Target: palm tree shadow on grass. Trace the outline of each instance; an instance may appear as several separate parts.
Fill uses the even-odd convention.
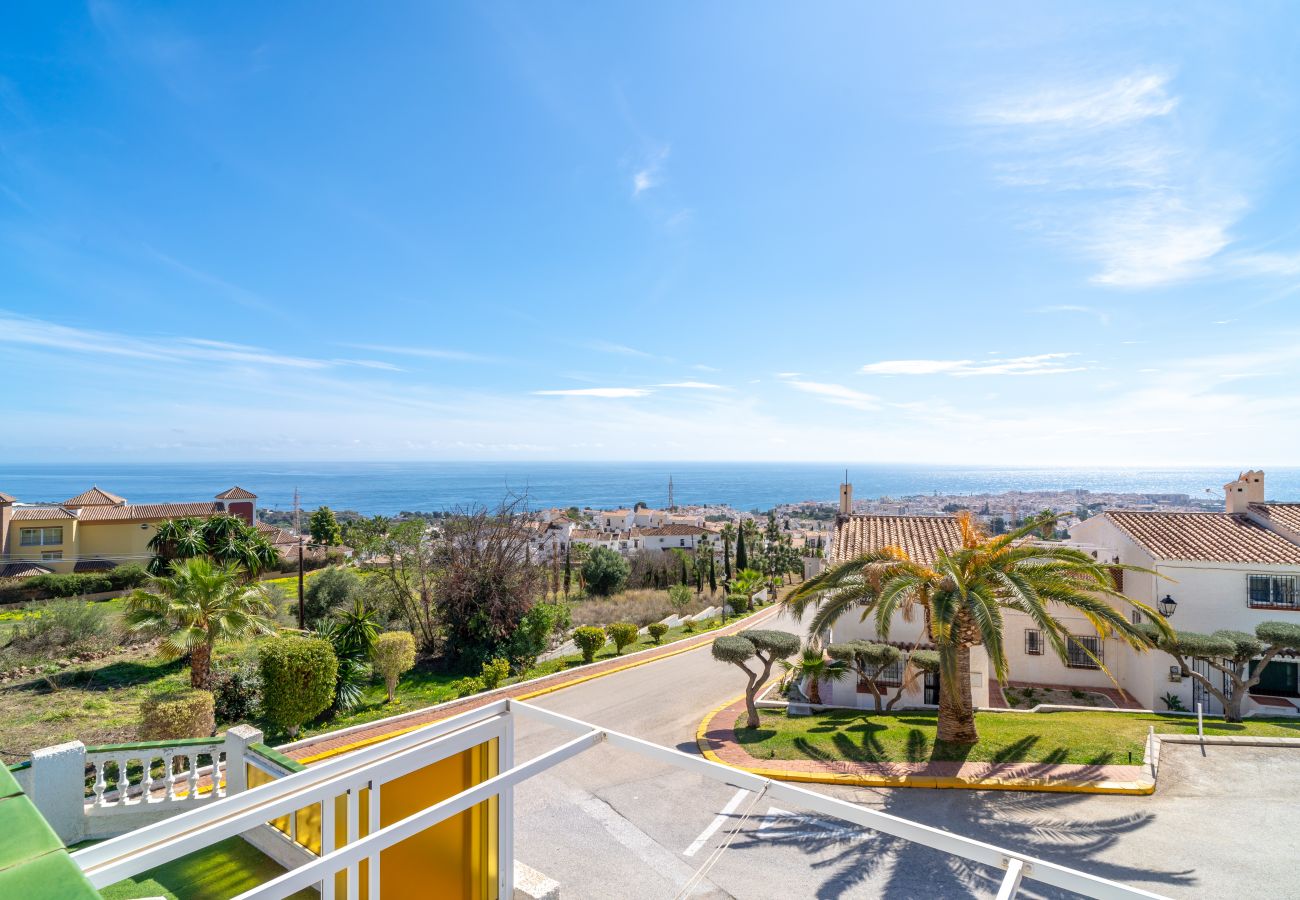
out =
[[[1198,883],[1193,870],[1161,870],[1152,861],[1139,868],[1107,862],[1100,858],[1122,840],[1131,839],[1156,817],[1151,813],[1133,813],[1096,820],[1069,815],[1071,807],[1095,799],[1084,795],[1021,792],[931,791],[920,789],[887,790],[881,811],[1042,858],[1120,882],[1141,881],[1188,888]],[[795,818],[759,829],[755,826],[745,830],[732,845],[732,850],[761,849],[774,843],[796,848],[809,857],[811,870],[827,874],[814,891],[817,898],[839,898],[882,876],[886,883],[873,886],[880,896],[905,900],[921,896],[945,898],[994,895],[1005,872],[877,832],[862,829],[855,837],[844,831],[847,823],[823,818],[821,827],[809,827],[810,820]],[[1026,880],[1022,889],[1029,896],[1054,897],[1075,896]]]

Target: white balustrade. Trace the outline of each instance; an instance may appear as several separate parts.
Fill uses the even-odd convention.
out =
[[[124,746],[105,750],[87,749],[85,755],[86,765],[93,771],[92,796],[88,801],[87,814],[108,813],[130,808],[181,803],[195,804],[226,796],[224,780],[227,773],[224,740],[214,739],[211,743],[164,746]],[[130,765],[139,764],[142,770],[138,779],[132,784]],[[154,765],[160,765],[162,774],[155,779],[153,772]],[[207,764],[200,765],[200,758],[208,760]]]

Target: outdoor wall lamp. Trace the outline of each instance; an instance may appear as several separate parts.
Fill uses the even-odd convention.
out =
[[[1157,605],[1160,613],[1167,618],[1171,617],[1175,612],[1177,607],[1177,603],[1168,593],[1165,598],[1159,600]]]

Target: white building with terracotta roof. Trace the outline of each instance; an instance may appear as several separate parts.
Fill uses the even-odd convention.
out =
[[[282,552],[291,544],[296,546],[298,538],[276,527],[258,524],[256,516],[256,495],[236,485],[207,501],[136,504],[95,486],[58,504],[23,504],[12,496],[0,493],[0,577],[21,577],[52,572],[98,572],[124,562],[143,562],[152,555],[147,546],[159,523],[178,518],[231,514],[259,527]]]
[[[1300,503],[1265,503],[1263,472],[1251,471],[1225,486],[1225,511],[1205,513],[1105,511],[1073,526],[1069,542],[1105,562],[1132,566],[1157,573],[1117,572],[1124,594],[1166,613],[1175,630],[1209,633],[1219,630],[1253,631],[1260,622],[1300,616]],[[1003,620],[1011,683],[1091,690],[1120,688],[1134,706],[1164,710],[1163,696],[1173,693],[1189,711],[1201,702],[1207,714],[1222,712],[1216,700],[1194,679],[1179,676],[1175,659],[1160,651],[1137,652],[1113,638],[1101,638],[1087,620],[1070,610],[1056,612],[1076,639],[1065,664],[1046,645],[1043,635],[1028,616],[1008,609]],[[841,514],[828,551],[828,564],[835,565],[871,550],[896,545],[920,561],[932,561],[940,550],[960,547],[955,517],[851,515],[851,488],[841,496]],[[1247,714],[1300,714],[1300,660],[1283,654],[1270,663],[1242,710]],[[978,706],[997,702],[1000,686],[990,685],[991,669],[981,647],[972,651],[972,692]],[[879,639],[872,624],[848,615],[835,626],[831,640]],[[923,621],[905,622],[900,617],[890,624],[890,642],[926,646]],[[873,700],[865,687],[846,682],[832,686],[830,703],[869,706]],[[1115,681],[1100,669],[1084,648],[1103,662]],[[919,689],[904,700],[914,704],[924,699]],[[926,689],[928,700],[937,699],[937,691]]]

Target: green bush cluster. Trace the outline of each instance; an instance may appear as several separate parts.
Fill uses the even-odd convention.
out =
[[[584,663],[591,663],[594,659],[595,653],[606,644],[606,634],[604,629],[594,626],[583,626],[574,631],[573,638],[576,645],[582,653]]]
[[[485,690],[493,690],[500,686],[510,674],[509,660],[498,658],[483,663],[480,679]]]
[[[211,692],[203,690],[187,690],[147,697],[141,704],[141,714],[142,720],[139,733],[142,740],[171,740],[212,736],[215,731],[214,696]]]
[[[131,589],[145,583],[149,576],[142,566],[129,563],[101,573],[54,573],[23,579],[20,583],[0,588],[0,602],[76,597],[88,594]]]
[[[211,687],[215,703],[214,712],[218,722],[236,724],[250,721],[258,715],[261,699],[261,676],[256,666],[250,663],[230,668],[218,669],[213,673]]]
[[[482,679],[478,677],[463,677],[451,683],[449,687],[456,698],[460,698],[472,695],[481,692],[484,687]]]
[[[397,681],[403,673],[410,670],[414,666],[416,659],[416,647],[414,637],[410,632],[395,631],[382,633],[376,638],[371,652],[374,669],[384,678],[389,702],[394,701]]]
[[[330,642],[321,638],[275,637],[262,642],[259,652],[259,668],[262,681],[262,717],[270,724],[286,731],[291,737],[296,735],[301,726],[329,707],[333,699],[338,670],[338,661]]]
[[[606,631],[616,646],[616,654],[620,654],[625,647],[636,642],[638,635],[638,628],[634,623],[626,622],[616,622],[607,626]]]
[[[656,645],[660,644],[663,637],[668,631],[669,627],[663,623],[653,623],[646,627],[652,640]]]

